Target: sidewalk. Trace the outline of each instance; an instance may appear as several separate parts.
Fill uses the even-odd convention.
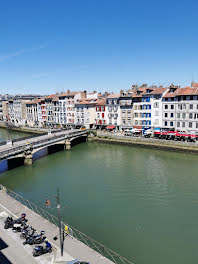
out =
[[[11,229],[5,230],[4,228],[4,224],[3,219],[0,219],[0,237],[3,245],[4,244],[5,244],[5,248],[4,248],[0,251],[2,255],[0,258],[0,263],[4,264],[5,261],[5,263],[22,264],[39,264],[37,263],[44,264],[52,264],[54,261],[54,256],[55,252],[50,253],[52,254],[47,254],[34,258],[32,255],[33,246],[27,245],[23,246],[23,240],[20,239],[20,234],[18,233],[14,233]],[[0,205],[0,213],[3,210]],[[3,259],[1,263],[1,257],[4,258]]]
[[[54,241],[53,238],[59,234],[59,230],[58,227],[31,210],[11,197],[0,191],[0,206],[3,210],[13,214],[19,217],[22,213],[26,213],[29,225],[31,225],[39,232],[42,230],[44,230],[47,238],[54,247],[59,251],[59,240]],[[64,249],[64,253],[66,260],[79,259],[90,262],[92,264],[112,264],[113,262],[99,254],[99,253],[93,250],[81,242],[74,238],[68,236],[65,238]],[[53,263],[62,263],[60,262],[56,262],[56,258]]]

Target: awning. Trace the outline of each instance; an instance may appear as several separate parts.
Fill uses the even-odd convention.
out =
[[[106,129],[114,129],[116,127],[112,125],[113,126],[107,126]]]

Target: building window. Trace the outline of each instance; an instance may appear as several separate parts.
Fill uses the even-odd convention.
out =
[[[180,122],[177,122],[177,127],[180,127]]]
[[[189,122],[189,128],[192,128],[192,122]]]
[[[165,109],[168,109],[168,105],[165,105]]]
[[[135,120],[135,125],[138,125],[138,120]]]
[[[196,128],[198,128],[198,122],[196,122]]]
[[[173,122],[171,120],[170,125],[171,126],[173,126]]]
[[[186,114],[184,113],[182,113],[182,118],[185,119],[186,118]]]
[[[177,118],[180,118],[180,113],[177,113]]]
[[[174,105],[171,105],[171,109],[174,109]]]
[[[193,104],[188,105],[191,106],[188,108],[193,109]]]
[[[155,111],[155,116],[159,116],[159,111]]]
[[[191,113],[189,113],[189,119],[192,119],[193,118],[193,114]]]
[[[156,101],[153,105],[154,108],[159,108],[159,103],[157,102]]]
[[[182,122],[182,127],[185,127],[185,122]]]
[[[167,126],[167,121],[166,122],[165,120],[164,125]]]
[[[171,118],[175,117],[174,116],[174,113],[171,113]]]
[[[167,118],[168,117],[168,113],[164,113],[164,117]]]

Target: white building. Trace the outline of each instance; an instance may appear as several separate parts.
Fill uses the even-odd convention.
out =
[[[13,123],[16,126],[22,126],[26,125],[27,122],[26,103],[30,101],[28,100],[17,99],[15,100],[10,100],[8,105],[8,109],[9,121]]]
[[[76,126],[84,126],[88,129],[91,128],[93,128],[95,124],[96,113],[95,106],[96,108],[97,99],[79,99],[75,105],[76,113],[75,118],[75,122]]]
[[[75,113],[76,113],[75,109],[75,105],[79,99],[85,98],[86,96],[86,92],[70,92],[68,89],[67,93],[62,93],[64,94],[59,95],[59,110],[60,120],[60,124],[66,126],[75,126],[75,120],[76,118]]]
[[[110,94],[106,99],[107,117],[107,123],[113,127],[114,127],[114,125],[117,130],[120,129],[121,121],[121,116],[119,100],[120,95],[118,94]]]
[[[177,87],[170,87],[168,91],[163,98],[163,129],[170,130],[170,129],[186,133],[198,133],[198,84],[193,84],[193,87],[187,87],[183,88]]]

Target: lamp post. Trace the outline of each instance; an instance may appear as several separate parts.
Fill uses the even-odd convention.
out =
[[[59,188],[57,188],[57,193],[56,198],[57,202],[58,218],[59,224],[59,228],[60,242],[61,256],[63,256],[63,239],[62,234],[61,219],[61,210],[60,201]]]

